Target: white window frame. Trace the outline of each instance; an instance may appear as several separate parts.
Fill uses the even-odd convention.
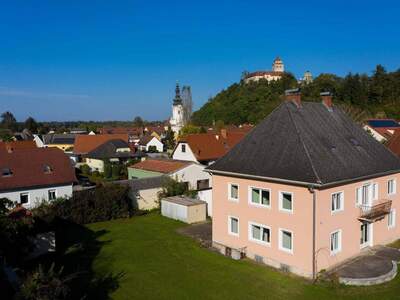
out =
[[[291,230],[283,228],[279,228],[279,250],[283,251],[287,253],[292,254],[294,253],[294,232]],[[283,240],[283,231],[285,231],[291,233],[291,241],[292,249],[290,249],[284,248],[282,244]]]
[[[22,205],[30,205],[31,200],[30,193],[28,192],[23,192],[19,193],[19,203]],[[28,202],[24,203],[21,202],[21,196],[23,195],[27,195],[28,197]]]
[[[391,229],[395,228],[396,226],[396,209],[392,208],[390,211],[389,215],[388,216],[388,228]]]
[[[240,221],[238,217],[234,216],[228,216],[228,233],[231,235],[239,237],[240,231]],[[236,233],[231,230],[232,229],[231,225],[231,221],[232,219],[236,219],[238,222],[238,232]]]
[[[392,196],[396,194],[396,187],[397,189],[396,184],[397,186],[396,181],[396,179],[394,178],[390,179],[387,182],[387,192],[388,196]],[[389,182],[393,182],[393,190],[390,194],[389,187]]]
[[[248,191],[248,203],[253,206],[261,207],[266,208],[271,208],[272,196],[271,189],[267,188],[263,188],[254,186],[249,186]],[[256,203],[252,202],[252,189],[258,189],[260,192],[260,203]],[[262,195],[262,191],[268,191],[269,193],[269,204],[267,205],[261,203]]]
[[[53,200],[57,199],[57,189],[49,189],[48,192],[48,200],[51,201],[49,200]],[[54,190],[55,198],[54,199],[50,199],[50,192],[53,192]]]
[[[330,233],[330,239],[329,243],[330,251],[331,256],[335,255],[341,252],[342,250],[342,230],[340,229],[338,230],[336,230]],[[332,238],[333,234],[335,234],[338,233],[338,249],[336,249],[332,250]]]
[[[375,182],[376,183],[372,183],[372,200],[375,201],[379,199],[379,184]]]
[[[235,202],[239,202],[239,197],[240,199],[239,195],[240,189],[239,184],[235,183],[228,183],[228,200]],[[237,198],[232,198],[231,195],[231,187],[233,186],[237,186],[238,190],[238,193]]]
[[[181,151],[182,153],[186,153],[186,144],[183,144],[182,142],[181,147]]]
[[[332,215],[342,211],[344,211],[344,191],[339,191],[331,193],[331,204],[330,202],[331,213]],[[340,205],[340,209],[337,209],[333,210],[332,207],[333,195],[335,195],[336,194],[341,194]]]
[[[272,234],[272,232],[271,227],[266,225],[250,221],[249,223],[248,221],[248,237],[249,241],[250,241],[266,246],[271,246]],[[269,242],[264,241],[253,238],[252,233],[252,225],[261,227],[269,230],[269,238],[270,236]]]
[[[355,192],[356,201],[355,202],[355,207],[357,207],[357,208],[363,205],[362,199],[363,197],[363,187],[366,186],[370,186],[370,193],[371,193],[370,197],[371,201],[370,205],[372,205],[374,200],[374,196],[373,189],[374,183],[369,181],[362,183],[361,185],[356,187]],[[360,188],[361,194],[362,195],[358,195],[358,191]],[[362,197],[359,197],[360,196]]]
[[[283,191],[279,191],[279,209],[280,211],[293,214],[294,210],[294,193],[292,192]],[[291,195],[291,199],[292,209],[290,210],[283,208],[283,196],[284,192],[285,194],[289,194]]]

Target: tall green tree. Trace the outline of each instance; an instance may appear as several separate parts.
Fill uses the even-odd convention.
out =
[[[5,111],[1,116],[1,126],[6,129],[8,129],[12,131],[16,131],[17,129],[17,123],[16,119],[12,113],[8,111]]]
[[[34,118],[32,117],[28,117],[25,122],[24,125],[24,127],[28,129],[31,133],[37,133],[38,129],[38,124]]]
[[[144,126],[144,122],[142,118],[140,116],[136,116],[133,121],[133,126],[136,127],[142,127]]]

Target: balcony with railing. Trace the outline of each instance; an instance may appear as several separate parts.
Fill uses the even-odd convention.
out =
[[[358,218],[360,221],[375,222],[384,218],[385,216],[386,215],[390,213],[392,201],[387,199],[383,199],[379,201],[370,206],[366,205],[359,205],[360,211],[360,215]]]

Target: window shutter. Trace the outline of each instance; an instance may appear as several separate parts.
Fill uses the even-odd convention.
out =
[[[362,198],[362,188],[360,187],[356,189],[356,204],[359,205],[361,204]]]

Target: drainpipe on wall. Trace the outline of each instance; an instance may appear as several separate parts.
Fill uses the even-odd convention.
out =
[[[313,200],[312,217],[312,278],[315,282],[316,278],[316,193],[313,185],[312,184],[309,188],[310,193],[312,193],[313,197],[312,202]]]

